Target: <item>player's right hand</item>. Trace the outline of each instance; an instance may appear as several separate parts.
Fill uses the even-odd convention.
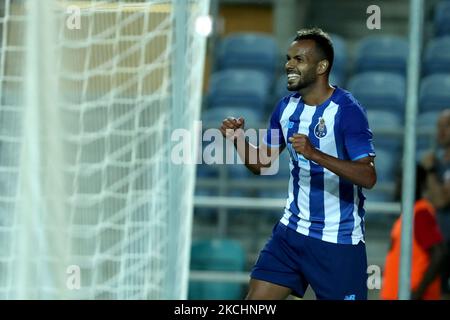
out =
[[[241,117],[237,118],[231,117],[227,117],[227,118],[223,120],[220,130],[223,136],[228,139],[233,140],[237,138],[238,136],[243,135],[244,131],[245,120]]]

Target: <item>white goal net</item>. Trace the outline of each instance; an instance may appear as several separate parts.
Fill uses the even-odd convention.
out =
[[[208,14],[209,0],[151,1],[101,1],[1,0],[0,5],[0,299],[183,299],[187,296],[194,176],[194,165],[175,165],[171,160],[171,131],[180,127],[195,133],[193,122],[199,118],[205,47],[206,39],[194,31],[197,18]]]

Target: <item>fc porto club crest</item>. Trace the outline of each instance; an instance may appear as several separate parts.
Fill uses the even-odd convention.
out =
[[[314,129],[314,133],[317,138],[320,139],[326,136],[327,132],[327,128],[325,124],[325,120],[321,117],[320,117]]]

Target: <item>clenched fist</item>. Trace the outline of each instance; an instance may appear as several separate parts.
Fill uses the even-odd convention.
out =
[[[220,130],[223,136],[231,140],[235,140],[238,136],[243,135],[244,131],[244,126],[245,120],[241,117],[237,119],[233,117],[229,117],[225,119],[224,119],[220,128]]]
[[[306,159],[310,160],[316,150],[306,135],[297,133],[287,139],[292,143],[292,146],[296,152],[303,155]]]

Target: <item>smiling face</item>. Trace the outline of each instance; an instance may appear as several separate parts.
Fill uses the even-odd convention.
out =
[[[317,81],[319,75],[323,74],[322,70],[325,66],[325,72],[328,65],[322,65],[328,63],[326,60],[321,60],[318,54],[314,40],[300,40],[298,41],[294,41],[289,48],[286,56],[287,60],[285,65],[285,69],[288,77],[287,89],[290,91],[298,91],[309,86]]]

